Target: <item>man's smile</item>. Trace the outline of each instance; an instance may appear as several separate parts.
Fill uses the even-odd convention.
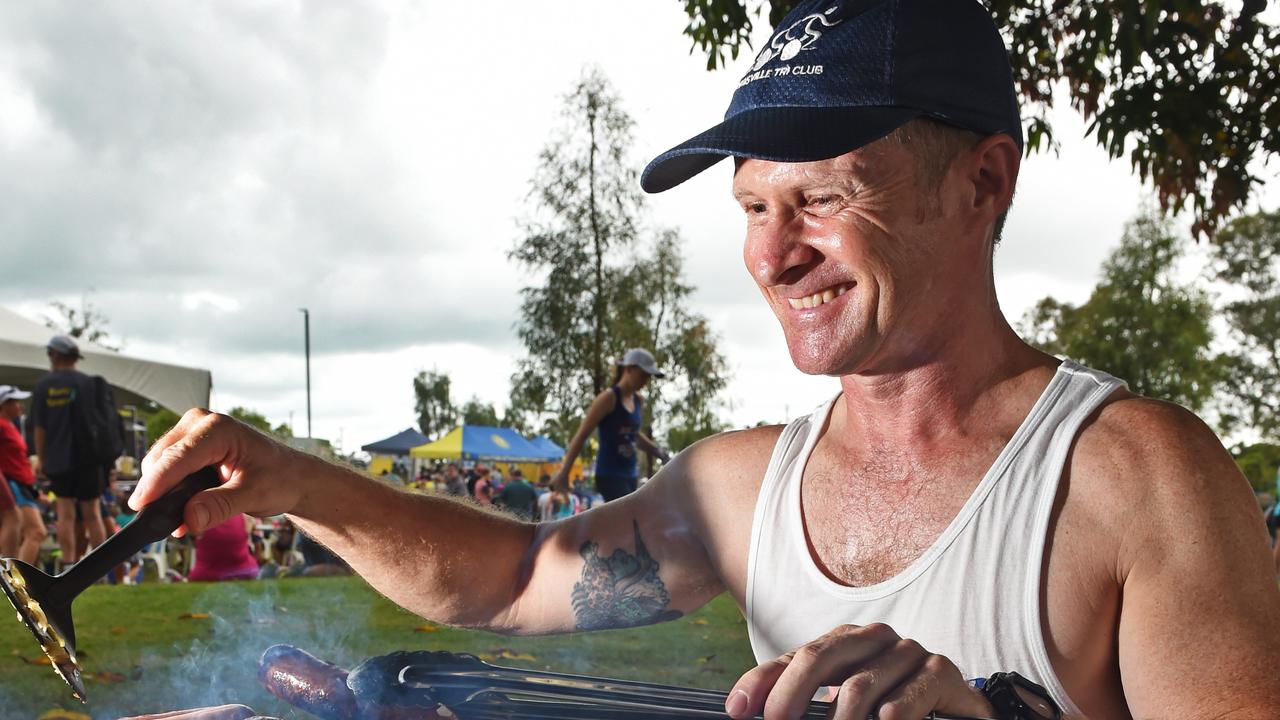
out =
[[[793,310],[812,309],[825,304],[839,297],[855,286],[856,282],[846,282],[826,288],[815,293],[796,297],[788,297],[787,300]]]

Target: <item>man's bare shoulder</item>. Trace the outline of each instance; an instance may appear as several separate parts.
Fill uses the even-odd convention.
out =
[[[701,440],[687,448],[678,455],[670,468],[678,482],[688,509],[704,516],[751,517],[756,497],[782,426],[762,426],[748,429],[724,432]]]
[[[1114,532],[1117,540],[1129,546],[1179,529],[1199,531],[1216,526],[1227,516],[1246,522],[1256,520],[1259,513],[1246,481],[1212,430],[1196,414],[1178,405],[1119,391],[1092,416],[1078,435],[1067,471],[1069,509],[1080,512]]]
[[[1141,482],[1125,483],[1124,487],[1136,486],[1145,495],[1165,489],[1173,492],[1194,491],[1204,482],[1216,482],[1226,470],[1235,475],[1235,465],[1212,430],[1193,412],[1173,403],[1143,397],[1124,391],[1118,391],[1080,431],[1072,457],[1074,470],[1088,470],[1089,474],[1119,480],[1140,476]],[[1164,482],[1154,483],[1159,476]]]
[[[769,425],[725,432],[703,439],[686,450],[691,476],[702,482],[715,485],[726,483],[738,485],[744,482],[751,482],[758,485],[768,465],[778,438],[785,426],[781,425]]]

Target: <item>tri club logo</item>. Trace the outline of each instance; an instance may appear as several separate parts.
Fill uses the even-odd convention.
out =
[[[752,73],[761,70],[767,63],[776,58],[784,62],[789,61],[804,51],[813,47],[823,35],[823,31],[838,25],[842,19],[832,19],[839,7],[834,5],[823,12],[807,15],[774,35],[770,42],[760,51],[751,69]]]

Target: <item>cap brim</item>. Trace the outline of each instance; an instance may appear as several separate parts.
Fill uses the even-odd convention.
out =
[[[919,110],[897,107],[830,107],[822,108],[764,107],[740,113],[658,156],[643,171],[640,184],[646,192],[655,193],[670,189],[708,168],[725,157],[743,157],[782,162],[805,162],[828,159],[856,149],[876,140],[921,114]]]

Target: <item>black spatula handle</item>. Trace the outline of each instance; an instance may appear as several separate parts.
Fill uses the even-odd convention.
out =
[[[52,601],[66,603],[147,545],[164,539],[181,525],[186,504],[196,493],[219,486],[221,482],[217,466],[208,466],[188,476],[162,496],[140,510],[130,523],[57,578],[50,592]]]

